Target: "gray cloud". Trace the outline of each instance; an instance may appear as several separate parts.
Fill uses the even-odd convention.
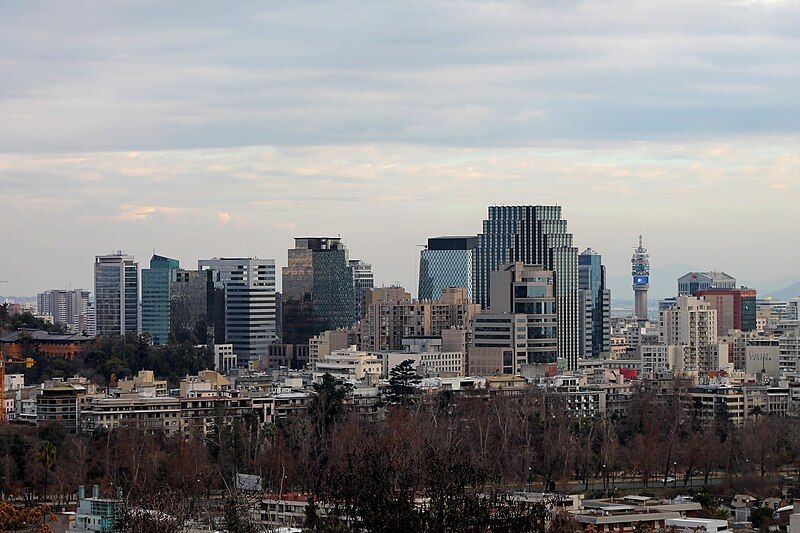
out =
[[[478,232],[488,203],[561,203],[579,244],[603,251],[612,276],[625,273],[634,236],[644,231],[656,263],[679,262],[723,268],[750,279],[795,275],[800,254],[790,240],[800,187],[800,5],[796,2],[595,0],[551,2],[264,2],[2,3],[0,12],[0,223],[12,230],[3,235],[0,278],[12,280],[2,291],[24,293],[67,284],[90,286],[92,255],[126,247],[143,261],[154,248],[191,266],[198,257],[227,254],[261,255],[282,261],[295,233],[342,233],[354,255],[375,262],[378,280],[413,286],[417,244],[436,234]],[[784,254],[783,260],[766,265],[762,257]]]
[[[645,233],[656,264],[679,262],[725,268],[751,280],[793,275],[799,258],[797,247],[786,247],[790,223],[800,197],[800,135],[789,138],[748,138],[686,143],[608,143],[602,147],[454,148],[391,144],[189,150],[150,152],[88,153],[68,155],[8,154],[0,157],[0,171],[7,186],[0,196],[0,225],[20,229],[3,237],[5,246],[22,254],[2,256],[0,274],[28,292],[66,283],[90,284],[92,255],[124,247],[145,261],[153,247],[192,266],[200,256],[244,254],[275,258],[281,264],[295,234],[342,234],[354,256],[374,261],[378,280],[414,286],[417,245],[436,234],[477,233],[488,203],[561,203],[578,246],[591,246],[605,254],[610,276],[623,275],[629,266],[630,246],[639,232]],[[765,265],[764,258],[778,254],[783,260]]]
[[[796,131],[800,118],[799,93],[800,7],[794,2],[597,2],[424,3],[342,2],[254,3],[221,7],[215,3],[144,3],[110,5],[103,3],[9,4],[0,7],[0,60],[5,72],[0,112],[11,119],[0,124],[0,149],[8,151],[115,150],[377,142],[401,142],[458,146],[518,146],[557,139],[655,139]]]

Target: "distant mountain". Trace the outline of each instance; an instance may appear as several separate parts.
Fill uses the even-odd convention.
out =
[[[754,288],[758,291],[759,297],[767,296],[771,296],[775,293],[782,292],[789,289],[800,282],[800,275],[796,275],[792,276],[770,280],[762,280],[738,279],[738,283],[743,286]],[[794,296],[798,296],[798,294],[794,294]]]
[[[677,292],[677,278],[687,273],[699,269],[690,265],[677,263],[664,265],[651,268],[650,281],[650,288],[647,296],[651,305],[661,299],[675,296]],[[633,301],[632,279],[630,275],[607,278],[607,284],[612,292],[612,299],[615,304],[621,304]]]
[[[800,281],[794,283],[776,291],[769,293],[768,296],[778,300],[787,300],[791,298],[800,297]]]

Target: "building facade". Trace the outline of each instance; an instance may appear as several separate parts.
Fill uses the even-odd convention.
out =
[[[355,297],[353,272],[349,263],[348,252],[340,238],[324,237],[295,238],[295,248],[288,251],[288,264],[282,271],[283,332],[281,341],[292,344],[306,344],[311,337],[325,330],[349,327],[357,320],[357,309]]]
[[[276,340],[275,277],[275,263],[273,259],[250,258],[217,258],[198,261],[199,270],[210,270],[212,286],[224,288],[225,343],[232,344],[240,365],[257,360],[268,354],[268,346]]]
[[[515,375],[519,373],[521,366],[527,362],[528,354],[527,341],[528,315],[523,314],[483,312],[473,318],[472,339],[468,352],[468,369],[469,375],[479,375],[486,376],[502,374]]]
[[[139,268],[133,256],[119,252],[115,254],[96,256],[94,268],[95,300],[95,327],[98,335],[123,335],[127,333],[139,334],[141,325],[139,307]]]
[[[374,288],[374,277],[372,269],[372,265],[361,260],[349,260],[349,265],[352,272],[354,293],[356,309],[356,318],[359,319],[363,318],[366,293],[368,290]]]
[[[166,344],[169,338],[170,328],[170,306],[172,281],[179,266],[178,260],[154,254],[150,261],[150,269],[142,269],[141,276],[141,314],[142,332],[150,335],[151,342],[156,345]]]
[[[716,310],[707,302],[699,298],[688,296],[678,296],[673,307],[660,312],[659,332],[661,344],[666,345],[682,345],[686,347],[684,369],[692,371],[703,371],[716,370],[714,362],[716,349],[718,342],[716,322]]]
[[[56,290],[43,291],[37,295],[37,314],[42,315],[49,315],[53,317],[54,323],[63,324],[69,333],[77,333],[86,332],[88,321],[87,317],[90,291],[79,289]]]
[[[473,258],[474,250],[477,245],[477,237],[468,236],[466,237],[446,237],[430,238],[426,247],[420,253],[418,299],[423,300],[436,300],[440,298],[443,289],[453,287],[461,287],[466,288],[468,298],[473,302]]]
[[[517,361],[518,368],[525,364],[557,363],[559,358],[558,353],[559,324],[556,309],[556,297],[557,285],[554,271],[544,269],[538,265],[525,265],[518,262],[501,265],[498,270],[490,273],[490,294],[491,302],[488,312],[495,314],[524,314],[527,318],[527,327],[525,331],[527,348],[525,356]]]
[[[541,265],[543,269],[554,271],[556,284],[555,305],[559,325],[558,344],[558,357],[563,359],[569,369],[576,369],[580,349],[580,307],[578,287],[578,267],[577,250],[572,244],[572,235],[567,232],[567,221],[561,217],[561,206],[489,206],[489,217],[483,221],[483,231],[478,237],[478,244],[475,250],[474,259],[475,278],[473,288],[475,301],[487,310],[490,306],[489,273],[496,270],[500,265],[511,262],[518,262],[531,265]]]
[[[224,322],[224,288],[222,284],[216,289],[210,271],[178,269],[173,272],[170,288],[169,311],[169,327],[170,333],[177,342],[191,342],[195,344],[205,344],[224,343],[225,339]]]
[[[599,357],[604,353],[610,352],[610,319],[611,293],[606,284],[606,272],[600,255],[588,248],[578,256],[579,267],[579,288],[584,311],[581,315],[581,327],[582,349],[580,355],[584,357]]]
[[[718,271],[711,271],[709,272],[690,272],[678,278],[678,294],[696,296],[699,291],[709,289],[736,289],[736,279],[728,274]]]
[[[479,305],[469,302],[466,288],[449,288],[444,290],[440,299],[433,301],[420,301],[412,299],[410,293],[399,287],[372,289],[368,295],[365,316],[358,326],[361,349],[371,351],[398,351],[403,349],[403,338],[433,336],[441,336],[444,329],[467,329],[475,315],[480,311]]]
[[[738,330],[744,332],[756,331],[756,305],[757,293],[755,289],[739,288],[729,289],[725,288],[719,289],[697,289],[695,295],[708,301],[717,312],[717,335],[725,335],[732,330]]]

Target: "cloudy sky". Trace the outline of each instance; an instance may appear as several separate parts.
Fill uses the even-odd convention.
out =
[[[294,235],[341,234],[354,257],[372,261],[378,282],[414,285],[418,245],[433,235],[478,233],[488,204],[561,204],[578,247],[591,246],[604,255],[610,277],[625,275],[638,233],[643,233],[655,265],[679,263],[722,269],[750,281],[800,276],[800,1],[683,1],[411,2],[396,2],[100,2],[0,3],[0,275],[0,294],[30,294],[53,287],[91,287],[93,255],[124,248],[145,262],[154,249],[191,267],[200,258],[221,255],[257,255],[284,263]]]

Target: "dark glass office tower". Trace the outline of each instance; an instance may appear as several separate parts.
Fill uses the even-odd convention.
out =
[[[589,248],[579,255],[579,289],[582,296],[581,300],[585,302],[585,314],[581,323],[582,350],[580,355],[598,357],[604,352],[610,352],[610,291],[606,286],[606,275],[601,256]]]
[[[352,270],[349,263],[348,252],[340,238],[322,237],[295,238],[295,248],[288,251],[288,265],[283,268],[282,282],[283,318],[283,342],[290,344],[307,344],[309,338],[323,331],[349,327],[357,320],[357,311]]]
[[[578,288],[578,251],[572,244],[572,235],[567,232],[567,221],[561,218],[561,206],[489,206],[489,217],[483,221],[483,232],[478,237],[478,244],[474,253],[474,276],[473,294],[476,302],[481,304],[483,308],[489,308],[489,273],[498,269],[500,265],[511,262],[538,265],[555,273],[556,294],[555,298],[558,327],[558,357],[568,369],[576,369],[580,346],[580,310]]]

